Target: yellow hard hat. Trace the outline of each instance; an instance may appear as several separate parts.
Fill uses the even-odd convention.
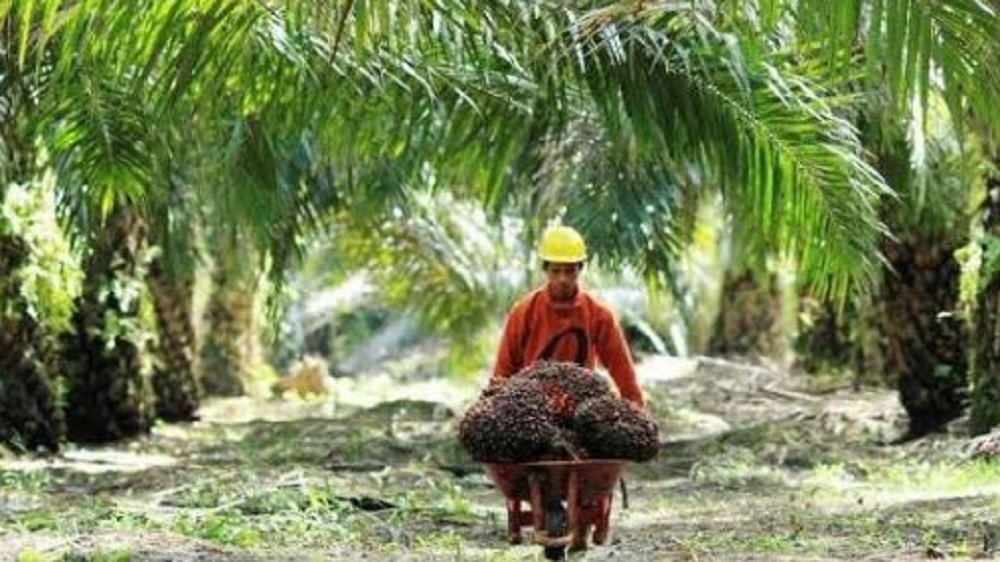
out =
[[[587,254],[586,245],[582,236],[575,229],[565,226],[556,226],[548,229],[543,233],[538,249],[538,256],[543,262],[560,263],[577,263],[585,261]]]

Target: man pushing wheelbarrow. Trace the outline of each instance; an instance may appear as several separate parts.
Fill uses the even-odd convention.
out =
[[[519,299],[508,315],[490,384],[461,420],[458,433],[461,444],[477,460],[485,463],[491,478],[507,499],[509,542],[521,543],[523,526],[532,527],[534,542],[543,546],[548,559],[561,559],[566,549],[586,548],[588,540],[601,545],[608,539],[612,494],[628,461],[646,461],[656,455],[659,444],[656,425],[646,413],[644,399],[635,377],[634,365],[622,331],[611,309],[580,288],[578,279],[587,256],[583,238],[570,227],[555,227],[544,232],[538,252],[548,282]],[[614,393],[604,378],[593,371],[598,361],[607,369],[618,392]]]

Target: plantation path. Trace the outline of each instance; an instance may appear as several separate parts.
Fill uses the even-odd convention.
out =
[[[198,424],[159,426],[149,439],[113,447],[71,450],[53,459],[0,459],[0,560],[223,560],[542,560],[539,547],[505,545],[502,499],[478,466],[469,462],[454,442],[454,419],[474,395],[476,387],[412,379],[403,383],[373,376],[363,383],[340,379],[334,401],[236,399],[207,404]],[[643,377],[666,442],[657,461],[629,467],[629,510],[617,495],[612,544],[570,556],[574,560],[891,560],[993,556],[1000,541],[1000,470],[992,462],[966,460],[962,438],[942,436],[900,446],[885,446],[902,427],[901,413],[891,392],[840,390],[819,392],[803,380],[767,368],[741,366],[714,359],[682,361],[656,357],[643,363]]]

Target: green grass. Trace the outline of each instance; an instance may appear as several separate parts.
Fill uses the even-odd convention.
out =
[[[847,497],[876,496],[887,501],[926,498],[984,493],[996,494],[1000,489],[1000,464],[990,460],[979,460],[958,462],[948,459],[934,461],[905,459],[888,464],[866,464],[862,463],[818,465],[803,478],[805,485],[832,502]]]
[[[108,551],[100,550],[88,553],[83,553],[71,552],[61,555],[55,557],[46,555],[29,549],[20,553],[16,558],[16,562],[128,562],[134,559],[131,551],[127,549],[115,550]]]

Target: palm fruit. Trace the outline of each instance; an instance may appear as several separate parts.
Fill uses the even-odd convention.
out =
[[[493,382],[482,392],[478,401],[465,413],[459,424],[459,442],[475,460],[482,462],[522,462],[542,460],[563,460],[593,457],[645,461],[656,455],[659,445],[656,425],[643,411],[614,395],[605,379],[593,371],[571,363],[539,362],[521,371],[506,381]]]
[[[557,443],[558,452],[558,458],[552,460],[583,459],[588,457],[588,453],[581,443],[580,437],[573,428],[560,427]]]
[[[611,392],[606,380],[591,370],[573,363],[544,361],[538,362],[516,374],[511,382],[527,379],[541,384],[541,393],[546,397],[550,410],[559,423],[568,426],[572,424],[574,412],[581,403],[592,398],[609,396]]]
[[[587,400],[578,407],[574,416],[574,429],[581,439],[581,443],[593,458],[623,459],[642,462],[654,458],[659,450],[658,428],[655,422],[642,410],[627,401],[614,397],[607,396]]]
[[[482,462],[522,462],[536,460],[550,455],[558,449],[561,440],[558,427],[548,412],[547,406],[538,386],[527,381],[517,384],[507,384],[495,395],[478,401],[463,417],[459,424],[459,441],[463,448],[476,460]]]

